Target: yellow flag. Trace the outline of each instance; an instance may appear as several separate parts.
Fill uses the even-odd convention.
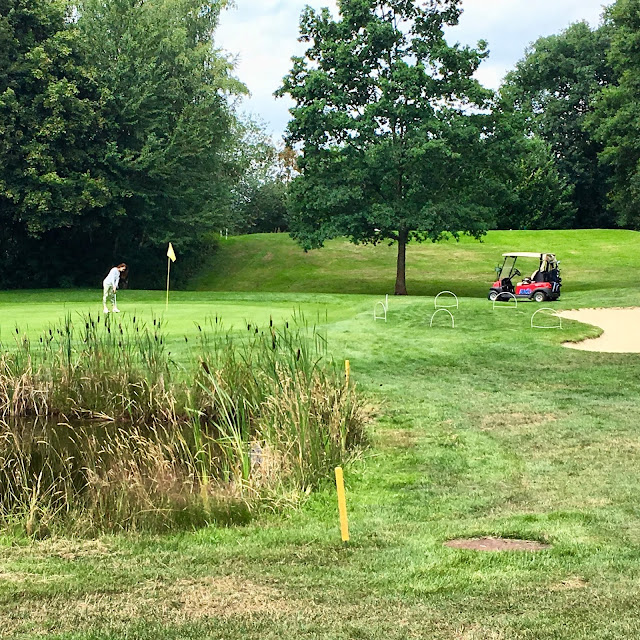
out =
[[[172,243],[169,243],[167,254],[168,258],[173,262],[177,261],[176,260],[176,255],[173,248]]]

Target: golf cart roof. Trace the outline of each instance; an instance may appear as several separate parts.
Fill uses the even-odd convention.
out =
[[[501,255],[504,257],[527,257],[536,258],[540,259],[543,256],[550,256],[555,258],[555,254],[544,252],[513,252],[509,253],[505,253]]]

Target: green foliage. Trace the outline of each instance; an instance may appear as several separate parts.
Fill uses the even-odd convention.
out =
[[[243,173],[233,190],[232,209],[228,227],[237,233],[286,231],[288,227],[286,202],[287,196],[287,167],[283,158],[284,151],[278,152],[271,138],[265,133],[264,126],[253,119],[238,123],[236,137],[238,158]]]
[[[602,151],[602,144],[594,138],[588,126],[588,119],[600,90],[611,83],[615,75],[607,56],[612,30],[607,26],[592,30],[587,23],[581,22],[572,25],[560,34],[538,39],[527,51],[525,56],[507,76],[501,90],[502,109],[521,114],[524,133],[538,136],[551,146],[558,177],[550,176],[552,168],[543,160],[539,170],[546,172],[550,181],[559,183],[555,191],[558,195],[557,203],[551,202],[549,197],[545,198],[545,213],[541,214],[539,210],[522,208],[521,224],[536,228],[609,228],[616,225],[613,217],[606,207],[606,197],[609,169],[599,162],[598,154]],[[563,202],[563,196],[570,199],[574,213]],[[566,192],[560,183],[573,186],[573,193]],[[520,163],[531,164],[533,159],[522,159]],[[553,209],[564,209],[559,213]],[[541,153],[534,151],[534,157]]]
[[[58,286],[62,284],[98,284],[111,263],[130,262],[137,285],[162,286],[165,242],[172,241],[180,255],[187,260],[200,254],[209,233],[228,220],[232,188],[244,170],[235,149],[239,148],[231,100],[246,89],[231,76],[231,62],[213,46],[213,36],[224,1],[166,0],[142,3],[131,0],[89,0],[71,5],[57,1],[3,0],[0,4],[0,133],[0,286]]]
[[[307,7],[300,21],[301,40],[309,44],[305,58],[294,58],[293,67],[278,94],[289,94],[296,102],[288,129],[288,142],[303,149],[299,164],[302,175],[292,182],[290,223],[293,235],[305,249],[322,246],[325,239],[346,234],[353,242],[376,243],[386,240],[398,243],[396,294],[405,294],[405,252],[408,241],[438,240],[445,231],[482,236],[490,221],[490,201],[483,170],[485,117],[478,112],[490,95],[472,77],[485,55],[483,41],[478,50],[448,46],[443,28],[457,24],[460,11],[458,0],[424,6],[403,1],[345,0],[339,3],[341,17],[335,21],[326,9],[318,13]]]
[[[7,270],[25,263],[34,239],[76,226],[86,229],[100,220],[102,210],[112,199],[112,184],[100,165],[105,133],[105,124],[101,110],[99,87],[85,61],[86,51],[77,25],[67,19],[66,4],[55,0],[1,0],[0,7],[0,260],[3,273],[0,283],[6,284]]]
[[[250,231],[257,233],[268,233],[288,230],[287,191],[287,186],[282,180],[274,179],[258,185],[248,194],[248,199],[242,208],[243,218],[250,222]]]
[[[80,5],[80,26],[87,41],[91,43],[91,61],[103,91],[104,113],[110,135],[105,157],[106,169],[119,187],[110,212],[110,224],[100,239],[127,262],[145,262],[145,252],[155,253],[170,240],[182,254],[193,249],[205,233],[219,227],[229,202],[229,192],[240,171],[232,152],[234,119],[229,106],[230,97],[246,89],[230,76],[231,66],[225,57],[213,48],[212,39],[224,1],[167,0],[150,3],[139,3],[132,0],[110,0],[106,3],[88,0]]]
[[[640,152],[637,139],[640,135],[640,52],[640,2],[636,0],[617,0],[605,15],[607,28],[611,30],[611,46],[608,56],[608,61],[615,71],[617,82],[603,89],[591,121],[597,139],[603,147],[601,157],[612,173],[610,197],[612,209],[616,213],[620,226],[640,230]]]
[[[507,154],[513,158],[513,163],[505,168],[503,194],[503,203],[497,214],[497,226],[501,229],[570,229],[575,221],[576,211],[573,199],[574,187],[567,178],[560,175],[556,163],[556,157],[548,144],[538,137],[532,138],[517,136]]]

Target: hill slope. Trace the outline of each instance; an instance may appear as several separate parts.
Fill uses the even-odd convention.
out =
[[[492,231],[480,242],[465,237],[458,242],[452,239],[436,244],[411,244],[407,250],[407,288],[411,295],[432,295],[444,289],[450,289],[463,296],[484,297],[494,277],[494,269],[504,251],[553,251],[560,259],[565,292],[612,288],[621,289],[638,287],[640,267],[640,233],[622,230],[567,230],[563,231]],[[190,284],[190,289],[221,291],[308,292],[381,294],[394,292],[396,246],[356,246],[343,239],[329,240],[324,248],[306,253],[286,234],[257,234],[224,239],[213,260],[203,265],[202,271]],[[534,270],[534,261],[529,261],[525,266]]]

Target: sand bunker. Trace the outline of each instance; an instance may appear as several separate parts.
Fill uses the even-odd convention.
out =
[[[603,329],[604,333],[600,337],[575,343],[568,342],[562,343],[567,347],[580,350],[616,353],[640,353],[640,308],[611,308],[609,309],[585,309],[562,311],[556,313],[562,317],[597,326]]]

